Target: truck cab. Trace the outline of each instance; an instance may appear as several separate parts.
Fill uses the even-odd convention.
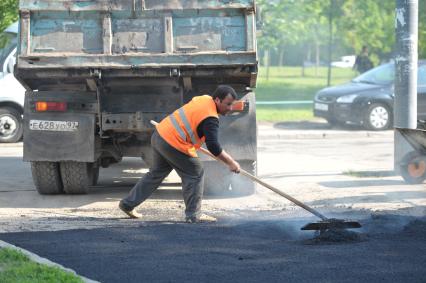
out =
[[[18,34],[18,21],[10,26],[0,34],[0,142],[11,143],[19,141],[22,137],[23,130],[22,119],[25,91],[21,84],[17,81],[13,75],[13,70],[15,65],[17,48]]]

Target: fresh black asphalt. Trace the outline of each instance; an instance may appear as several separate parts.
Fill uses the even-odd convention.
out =
[[[426,222],[422,222],[413,228],[391,232],[377,231],[365,237],[363,241],[352,243],[330,243],[312,244],[306,241],[306,235],[296,234],[288,222],[257,220],[256,221],[234,222],[226,221],[213,224],[196,224],[153,222],[143,222],[137,227],[122,227],[87,230],[74,230],[50,232],[28,232],[0,234],[0,239],[28,250],[74,270],[81,275],[102,282],[343,282],[426,282]]]

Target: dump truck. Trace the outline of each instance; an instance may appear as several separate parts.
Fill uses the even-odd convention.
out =
[[[124,157],[140,157],[148,167],[152,162],[150,137],[154,129],[149,120],[160,121],[196,95],[209,94],[220,84],[231,85],[238,93],[239,106],[229,115],[220,118],[220,143],[248,172],[256,174],[257,146],[257,135],[254,91],[257,75],[256,30],[256,6],[254,0],[176,0],[172,1],[160,0],[21,0],[17,57],[14,75],[26,89],[23,118],[24,161],[30,162],[34,184],[40,194],[85,194],[97,181],[100,169],[122,161]],[[205,166],[205,189],[207,193],[219,193],[249,194],[254,191],[254,185],[231,173],[216,162],[200,156]]]

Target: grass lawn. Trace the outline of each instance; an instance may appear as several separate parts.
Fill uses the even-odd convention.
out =
[[[312,100],[316,92],[326,86],[327,82],[327,67],[319,67],[315,75],[315,67],[305,68],[305,76],[302,76],[302,72],[301,67],[270,67],[269,78],[266,78],[266,69],[260,67],[256,91],[256,101],[277,101]],[[303,105],[276,105],[272,106],[268,105],[257,105],[257,120],[262,121],[279,121],[308,120],[313,119],[312,104],[305,104]],[[331,75],[331,85],[335,85],[350,81],[358,74],[350,69],[333,68]]]
[[[312,105],[305,105],[297,106],[293,105],[289,106],[282,106],[256,105],[256,112],[257,120],[260,121],[276,122],[285,121],[292,121],[309,120],[313,119]]]
[[[74,275],[56,267],[50,267],[33,262],[24,254],[16,250],[7,248],[0,249],[0,282],[5,283],[13,283],[17,282],[24,283],[55,283],[59,282],[70,283],[83,283],[83,281],[78,277]]]

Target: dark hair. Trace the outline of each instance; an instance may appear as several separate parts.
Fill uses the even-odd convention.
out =
[[[219,85],[213,93],[212,96],[214,100],[217,96],[221,101],[228,95],[230,95],[234,98],[232,99],[237,99],[237,95],[234,89],[231,87],[227,85]]]

